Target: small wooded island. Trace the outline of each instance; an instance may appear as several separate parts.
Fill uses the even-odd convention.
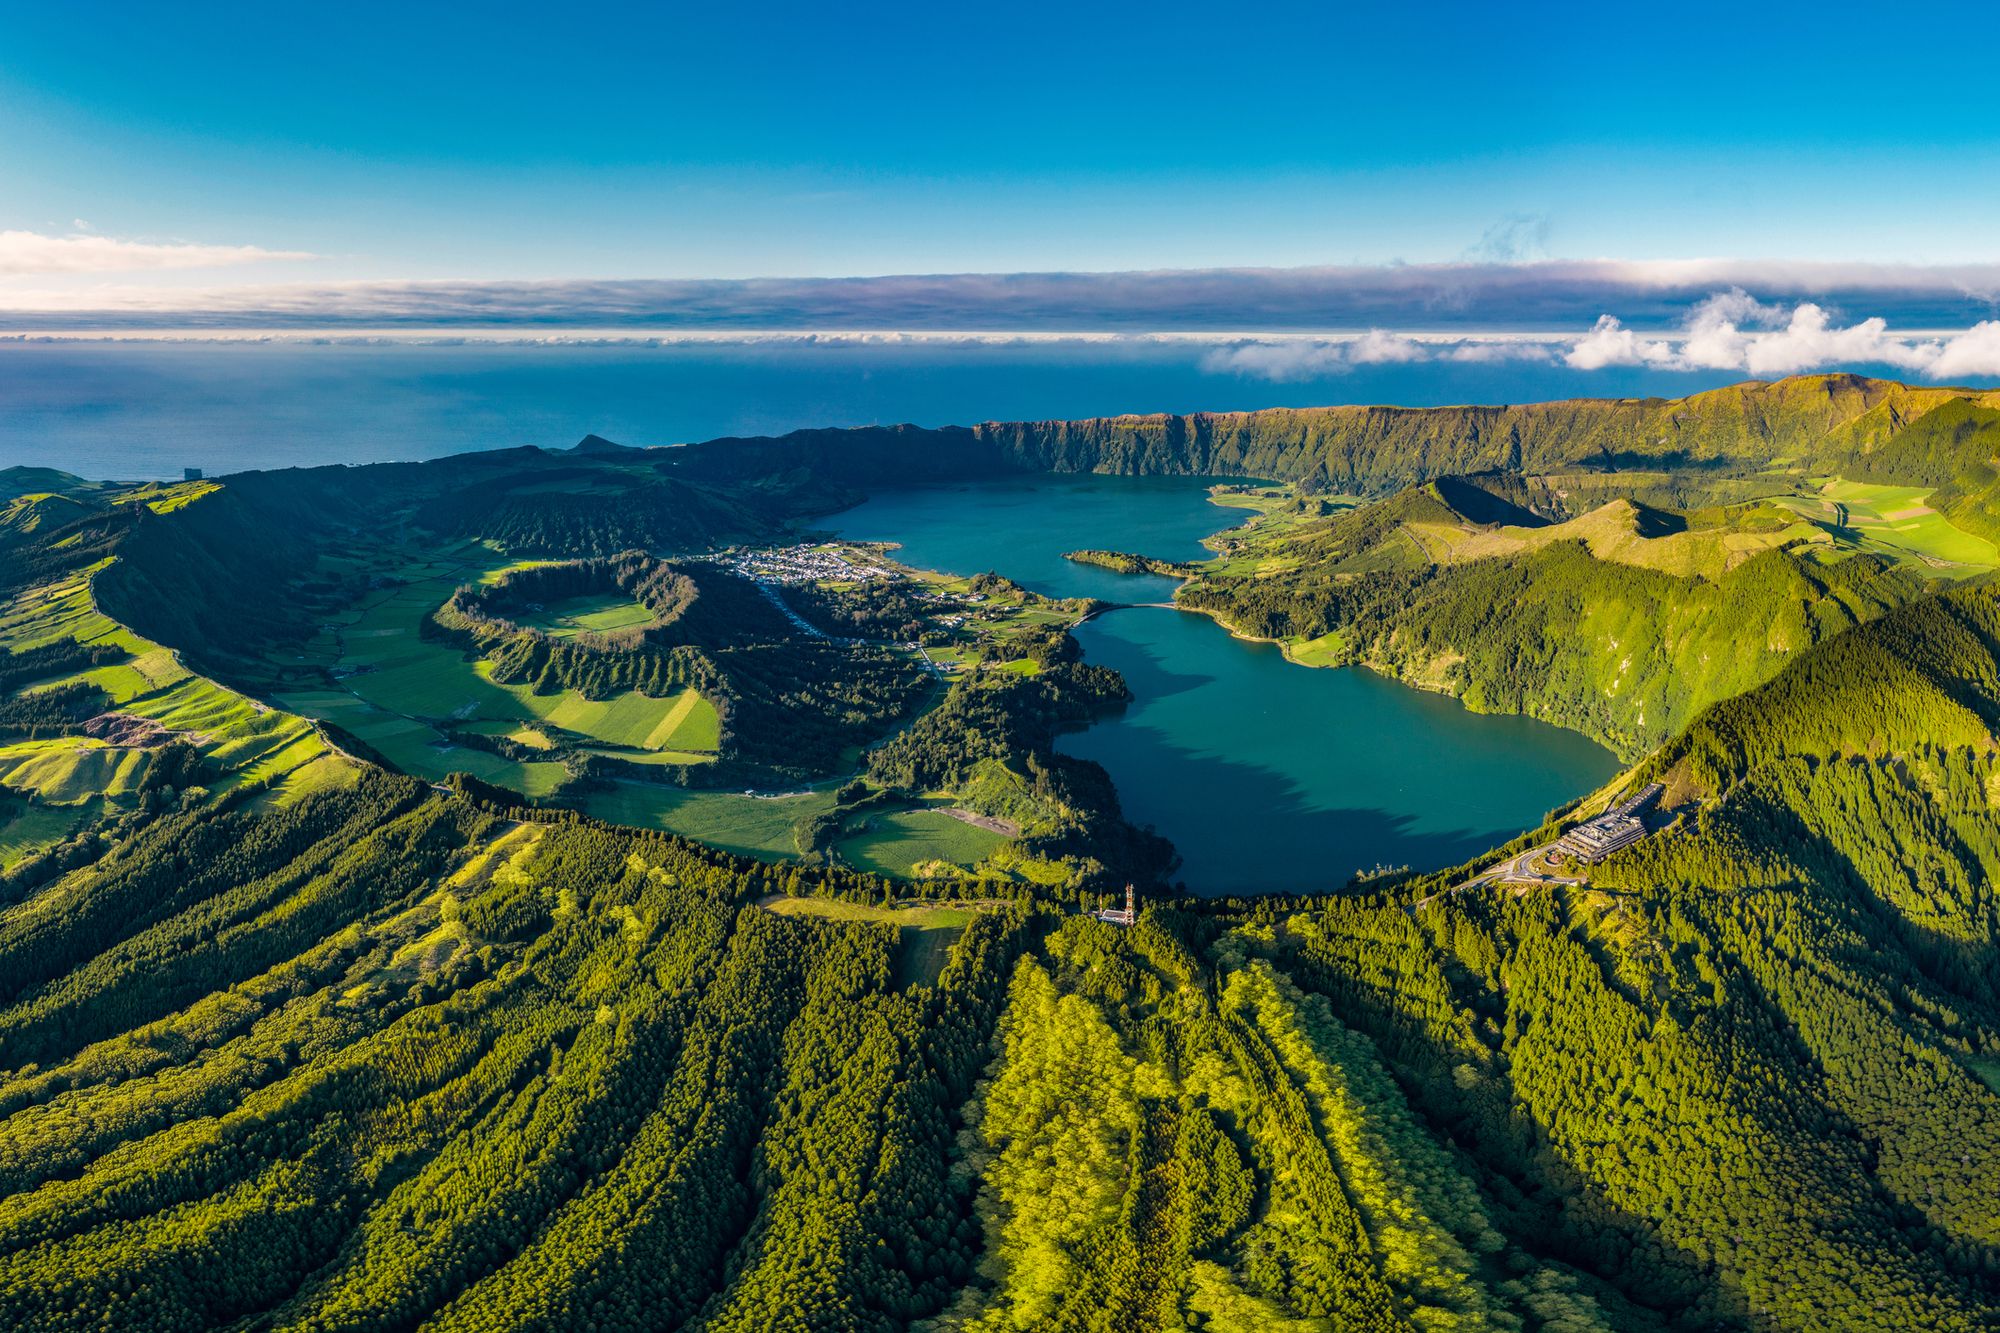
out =
[[[1065,558],[1074,562],[1105,568],[1123,574],[1148,574],[1181,579],[1193,577],[1199,570],[1199,564],[1167,560],[1115,551],[1085,549],[1065,553]]]

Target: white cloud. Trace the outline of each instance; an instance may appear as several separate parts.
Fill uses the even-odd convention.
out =
[[[1201,361],[1202,368],[1211,373],[1226,373],[1278,382],[1297,381],[1344,373],[1355,366],[1410,364],[1435,360],[1450,350],[1446,346],[1383,330],[1372,330],[1357,336],[1322,339],[1306,338],[1281,338],[1233,343],[1208,352]]]
[[[1937,355],[1925,369],[1930,378],[1942,380],[1966,377],[2000,377],[2000,321],[1984,321],[1971,328],[1946,340],[1939,348]]]
[[[1372,330],[1346,345],[1346,359],[1350,364],[1365,365],[1411,363],[1430,359],[1430,349],[1408,337],[1380,330]]]
[[[1297,381],[1345,373],[1354,367],[1442,362],[1482,364],[1509,362],[1547,363],[1555,359],[1557,348],[1541,335],[1493,334],[1484,336],[1430,335],[1415,337],[1383,330],[1372,330],[1364,334],[1326,338],[1270,336],[1249,341],[1237,337],[1207,353],[1201,363],[1203,370],[1282,382]]]
[[[256,262],[310,259],[316,257],[305,252],[275,251],[255,246],[133,241],[86,233],[88,224],[78,221],[76,235],[56,236],[21,230],[0,230],[0,276],[123,272],[139,270],[216,268]]]
[[[1573,368],[1588,371],[1614,366],[1647,366],[1668,370],[1722,370],[1769,378],[1846,366],[1885,366],[1935,379],[1975,376],[2000,376],[2000,321],[1984,321],[1963,332],[1940,337],[1892,334],[1885,319],[1876,316],[1839,326],[1823,306],[1807,301],[1790,308],[1758,301],[1739,289],[1718,293],[1692,307],[1681,335],[1641,336],[1612,315],[1601,315],[1591,330],[1573,343],[1562,359]],[[1746,332],[1744,324],[1762,326]]]
[[[1582,372],[1618,367],[1770,377],[1841,366],[1938,379],[2000,378],[2000,312],[1977,293],[2000,290],[2000,265],[1931,268],[1734,261],[1567,261],[1177,272],[911,275],[829,279],[383,280],[229,285],[157,271],[311,257],[253,247],[143,242],[79,233],[62,236],[0,231],[0,328],[38,334],[203,331],[314,337],[443,337],[670,342],[809,338],[812,342],[1125,338],[1199,340],[1204,370],[1282,382],[1320,379],[1360,368],[1447,362],[1561,364]]]
[[[1219,348],[1205,354],[1201,362],[1202,369],[1210,373],[1226,373],[1283,383],[1342,373],[1350,368],[1342,344],[1322,341],[1287,340],[1278,342],[1254,342]]]
[[[1884,364],[1917,370],[1933,358],[1922,346],[1889,336],[1886,321],[1876,316],[1843,328],[1834,327],[1826,311],[1814,303],[1803,303],[1796,308],[1784,329],[1748,338],[1742,363],[1754,376],[1781,376],[1839,364]]]
[[[1458,343],[1442,352],[1441,359],[1461,363],[1488,364],[1512,361],[1539,363],[1547,363],[1556,359],[1556,350],[1545,343],[1508,338],[1489,340],[1470,340]]]
[[[1782,305],[1762,303],[1738,286],[1715,293],[1691,307],[1685,322],[1689,334],[1681,347],[1681,357],[1693,368],[1729,369],[1741,366],[1746,356],[1748,340],[1741,330],[1743,324],[1772,325],[1783,323],[1786,313]]]
[[[1624,327],[1615,316],[1601,315],[1590,332],[1577,341],[1563,358],[1573,369],[1594,370],[1615,366],[1668,365],[1677,360],[1674,351],[1666,341],[1641,338],[1637,333]]]
[[[1370,328],[1475,339],[1497,330],[1553,330],[1588,326],[1600,313],[1613,312],[1630,328],[1712,335],[1688,355],[1732,364],[1742,352],[1732,336],[1782,325],[1798,304],[1869,312],[1903,328],[1959,328],[1999,316],[2000,264],[1921,266],[1718,260],[1517,260],[1495,262],[1086,273],[903,274],[840,278],[485,280],[375,278],[309,285],[155,286],[152,292],[75,287],[32,295],[0,288],[0,314],[46,313],[73,327],[131,327],[178,316],[188,324],[339,326],[357,323],[631,325],[655,328],[1013,330],[1290,332],[1332,338]],[[61,274],[296,257],[257,249],[124,241],[80,233],[66,236],[0,234],[0,272]],[[1494,252],[1518,255],[1534,226],[1496,232]]]

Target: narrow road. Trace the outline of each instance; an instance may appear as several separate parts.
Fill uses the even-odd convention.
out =
[[[760,579],[754,581],[757,588],[795,627],[810,637],[848,647],[903,647],[913,651],[931,673],[941,678],[946,676],[944,669],[931,659],[920,643],[897,645],[872,640],[834,636],[826,633],[805,619],[788,604],[772,583]]]
[[[1412,913],[1435,899],[1483,885],[1512,885],[1517,886],[1548,885],[1574,887],[1588,884],[1587,877],[1558,874],[1546,858],[1554,849],[1555,843],[1551,842],[1527,850],[1508,860],[1487,868],[1467,880],[1412,903],[1410,909]]]

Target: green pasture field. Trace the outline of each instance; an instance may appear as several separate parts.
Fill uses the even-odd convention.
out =
[[[103,801],[89,801],[67,806],[32,804],[9,793],[0,792],[0,871],[8,868],[27,856],[59,843],[78,828],[99,816],[103,809]]]
[[[158,646],[139,638],[96,610],[89,588],[89,579],[102,564],[54,584],[27,590],[10,599],[0,613],[0,644],[10,651],[22,651],[69,639],[88,644],[107,643],[123,648],[134,658],[160,650]]]
[[[936,809],[919,809],[872,816],[869,829],[839,841],[835,848],[841,858],[861,870],[908,879],[922,862],[943,861],[969,870],[1009,840],[1002,835],[954,818]]]
[[[905,907],[886,907],[819,898],[781,898],[765,902],[767,909],[778,915],[818,917],[838,921],[870,921],[893,925],[900,931],[897,967],[899,987],[914,984],[930,985],[936,981],[958,936],[977,914],[974,910],[943,905],[913,905]]]
[[[312,761],[292,771],[262,799],[280,807],[289,805],[317,791],[352,787],[359,778],[360,770],[336,755],[323,754]]]
[[[1022,658],[1009,661],[990,663],[986,664],[986,669],[1001,672],[1031,677],[1040,673],[1041,668],[1033,659]]]
[[[1775,502],[1847,538],[1856,548],[1912,563],[1922,571],[1963,575],[2000,567],[2000,546],[1958,528],[1927,506],[1928,488],[1856,482],[1835,478],[1824,481],[1815,494],[1780,498]]]
[[[584,633],[604,633],[655,624],[653,613],[637,601],[622,593],[612,592],[582,595],[548,606],[534,615],[521,617],[520,623],[540,630],[553,638],[569,638]]]
[[[112,747],[91,738],[67,737],[57,739],[26,741],[0,747],[0,786],[24,793],[34,793],[44,804],[77,805],[100,795],[117,796],[131,792],[138,784],[151,760],[150,752],[139,749]]]
[[[310,659],[352,672],[339,678],[339,692],[309,691],[282,695],[284,706],[339,724],[407,771],[433,779],[458,770],[536,797],[555,791],[565,775],[560,763],[519,762],[468,747],[445,745],[437,724],[463,724],[482,733],[522,735],[524,726],[543,724],[612,746],[658,753],[660,762],[708,762],[720,743],[720,719],[711,703],[690,689],[660,699],[632,691],[594,702],[573,691],[541,695],[526,687],[495,682],[485,661],[471,660],[455,645],[423,639],[419,627],[456,586],[479,578],[478,569],[501,558],[475,544],[432,558],[406,561],[393,572],[406,581],[359,602],[314,644]],[[577,604],[605,599],[572,599],[557,614],[575,615]],[[639,604],[616,598],[621,606],[643,614]],[[600,606],[582,616],[617,611]],[[504,570],[540,562],[512,562]],[[588,628],[608,628],[601,618]]]
[[[645,751],[621,750],[604,747],[584,747],[583,752],[648,767],[661,766],[672,766],[713,762],[714,755],[707,753],[671,750],[649,750]]]
[[[560,563],[560,561],[541,559],[523,559],[506,562],[488,569],[479,576],[477,582],[483,586],[493,586],[517,571]]]
[[[1289,502],[1291,496],[1280,488],[1263,488],[1245,492],[1212,487],[1209,493],[1209,502],[1221,507],[1249,509],[1261,513],[1267,513]]]
[[[446,744],[443,734],[427,722],[382,709],[354,696],[337,693],[302,693],[279,696],[282,706],[336,724],[379,753],[398,768],[422,779],[440,780],[455,770],[536,798],[554,793],[568,774],[561,762],[521,762],[468,746]]]
[[[1287,658],[1298,664],[1315,667],[1337,665],[1345,648],[1339,632],[1331,632],[1315,638],[1299,640],[1287,643],[1283,649]]]
[[[171,651],[136,636],[97,611],[89,586],[94,569],[17,595],[0,608],[0,651],[12,651],[69,640],[124,649],[126,659],[36,683],[30,689],[80,681],[102,690],[116,711],[155,721],[195,747],[218,776],[211,785],[224,789],[246,781],[279,780],[327,754],[308,721],[271,709],[188,670]],[[92,738],[67,737],[0,749],[0,785],[37,793],[42,801],[72,806],[130,794],[152,760],[150,750],[108,746]]]
[[[594,817],[635,827],[659,829],[713,845],[724,850],[768,860],[785,859],[798,855],[792,825],[802,818],[830,811],[834,806],[832,790],[818,790],[782,796],[748,796],[738,793],[693,791],[641,783],[617,783],[608,790],[590,793],[582,802],[583,810]]]
[[[658,699],[632,690],[597,702],[572,691],[539,696],[524,686],[499,685],[491,681],[484,661],[468,665],[484,684],[502,693],[511,703],[495,703],[494,709],[515,708],[514,717],[522,721],[539,721],[613,745],[635,748],[664,748],[713,749],[719,734],[719,722],[712,704],[690,689]],[[507,712],[482,709],[471,715],[507,720]]]

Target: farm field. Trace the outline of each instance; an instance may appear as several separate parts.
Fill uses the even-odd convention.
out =
[[[497,721],[539,721],[616,746],[643,749],[713,750],[719,742],[719,720],[712,704],[690,689],[669,696],[653,697],[632,690],[604,700],[590,700],[573,691],[543,695],[524,687],[492,682],[487,662],[457,664],[503,697],[484,697],[476,711],[421,715],[480,718]]]
[[[429,723],[381,708],[353,695],[339,692],[306,692],[275,696],[280,706],[336,725],[379,753],[398,768],[415,776],[438,780],[457,770],[533,797],[549,795],[558,788],[568,772],[560,762],[521,762],[468,746],[447,744],[442,733]]]
[[[970,870],[1008,840],[1000,834],[970,824],[935,809],[919,809],[874,816],[867,831],[846,838],[835,846],[842,859],[859,869],[896,877],[911,877],[917,865],[938,860]]]
[[[533,724],[554,728],[619,749],[649,753],[622,758],[663,763],[709,763],[720,743],[720,720],[712,704],[692,689],[659,698],[632,691],[597,701],[573,691],[539,695],[527,687],[493,681],[487,662],[469,659],[455,646],[422,637],[423,620],[461,583],[477,580],[498,558],[479,544],[468,544],[436,557],[406,561],[395,572],[404,581],[359,603],[314,640],[303,660],[334,669],[340,688],[285,692],[277,696],[284,707],[339,725],[410,773],[435,779],[458,770],[531,796],[547,796],[562,783],[566,771],[559,762],[517,761],[467,746],[451,746],[436,723],[461,723],[482,734],[512,736],[536,748],[548,748],[548,739]],[[555,610],[555,617],[578,621],[574,630],[610,628],[626,609],[646,615],[636,602],[596,597],[573,599]]]
[[[618,750],[605,747],[584,747],[582,752],[647,767],[671,766],[712,762],[713,755],[708,753],[674,750],[652,750],[642,751]]]
[[[1912,562],[1927,572],[1965,575],[2000,567],[2000,546],[1958,528],[1926,504],[1928,488],[1857,482],[1836,478],[1825,481],[1814,494],[1789,497],[1774,501],[1850,540],[1857,548]]]
[[[598,593],[571,598],[547,607],[541,613],[520,617],[522,624],[539,629],[553,638],[568,638],[587,633],[605,633],[653,624],[654,616],[647,608],[628,596],[618,593]]]
[[[260,799],[282,808],[318,791],[350,788],[358,781],[360,769],[333,754],[323,754],[312,761],[290,772],[275,788]]]
[[[13,795],[0,795],[0,870],[4,870],[31,853],[59,842],[84,823],[96,817],[103,808],[101,802],[88,802],[70,806],[31,805]]]
[[[1338,664],[1345,650],[1341,636],[1335,631],[1315,638],[1299,640],[1287,643],[1284,648],[1285,655],[1290,660],[1301,665],[1318,667]]]
[[[581,804],[585,812],[598,818],[635,827],[659,829],[704,842],[728,851],[769,860],[789,858],[798,854],[792,826],[800,819],[830,811],[835,804],[831,789],[778,796],[750,796],[739,793],[689,791],[662,785],[619,783],[608,790],[590,793]]]
[[[98,795],[121,796],[135,789],[152,757],[146,750],[111,746],[85,737],[25,741],[0,747],[0,786],[31,794],[47,805],[75,805]]]
[[[919,904],[897,907],[886,907],[836,900],[812,898],[780,898],[764,902],[766,909],[780,915],[812,916],[841,921],[874,921],[898,927],[897,985],[902,988],[912,984],[934,984],[957,938],[976,913],[974,909],[942,905]]]
[[[135,635],[97,611],[88,583],[95,569],[22,593],[0,608],[0,653],[71,641],[123,649],[125,659],[33,682],[29,689],[83,682],[102,691],[112,711],[154,721],[197,749],[216,776],[211,785],[222,790],[246,781],[285,781],[291,773],[322,761],[336,764],[305,718],[270,709],[188,670],[172,652]],[[56,843],[126,800],[144,779],[156,753],[151,747],[110,744],[90,736],[70,736],[0,745],[0,866]]]

